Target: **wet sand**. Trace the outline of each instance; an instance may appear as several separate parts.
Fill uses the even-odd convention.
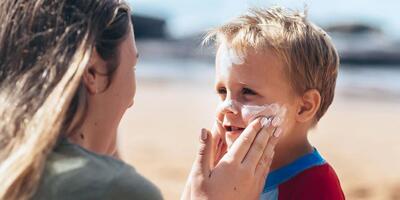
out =
[[[134,107],[127,112],[121,124],[119,132],[119,140],[121,156],[125,161],[132,165],[142,174],[154,182],[161,190],[166,200],[179,199],[181,193],[196,152],[199,132],[202,127],[211,128],[214,117],[214,111],[217,101],[211,81],[197,82],[146,81],[139,80],[137,93]],[[400,144],[400,119],[400,99],[387,99],[383,96],[378,98],[350,97],[338,89],[335,101],[316,129],[309,134],[312,142],[335,169],[339,177],[347,199],[366,199],[383,200],[400,199]]]

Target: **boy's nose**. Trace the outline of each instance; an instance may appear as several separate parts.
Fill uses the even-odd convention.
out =
[[[218,112],[224,114],[229,113],[238,114],[239,112],[240,107],[239,103],[233,100],[229,99],[226,100],[220,104],[218,108]]]

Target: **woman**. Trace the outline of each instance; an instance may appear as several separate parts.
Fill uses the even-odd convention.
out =
[[[133,105],[135,90],[134,67],[137,61],[137,54],[128,6],[123,2],[115,0],[1,0],[0,5],[0,130],[0,199],[162,199],[159,191],[149,182],[124,163],[107,156],[115,152],[115,144],[116,132],[119,122],[127,108]],[[267,140],[272,130],[257,133],[261,130],[260,120],[256,120],[244,131],[235,148],[229,152],[214,166],[210,166],[214,159],[215,143],[208,131],[202,131],[200,149],[192,170],[183,199],[252,199],[245,194],[254,194],[262,189],[264,179],[254,177],[252,173],[268,174],[276,139]]]

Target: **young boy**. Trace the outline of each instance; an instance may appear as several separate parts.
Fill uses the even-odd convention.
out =
[[[249,118],[244,116],[244,112],[259,116],[263,108],[272,110],[270,104],[277,105],[280,110],[280,116],[274,118],[273,123],[281,124],[281,139],[276,147],[274,160],[264,189],[261,195],[261,199],[270,200],[284,200],[289,199],[302,200],[345,199],[336,174],[332,168],[309,142],[307,137],[308,131],[314,127],[325,113],[333,100],[339,62],[338,54],[329,37],[324,31],[307,20],[303,13],[276,7],[268,9],[255,9],[244,15],[210,32],[206,38],[214,38],[218,47],[216,59],[216,89],[222,101],[216,116],[221,130],[217,132],[229,148],[249,123]]]

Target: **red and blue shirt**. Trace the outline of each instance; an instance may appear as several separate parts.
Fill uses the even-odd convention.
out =
[[[268,176],[264,189],[259,200],[344,200],[345,198],[338,177],[333,169],[322,157],[315,148],[312,153],[302,156],[290,164],[271,172]]]

